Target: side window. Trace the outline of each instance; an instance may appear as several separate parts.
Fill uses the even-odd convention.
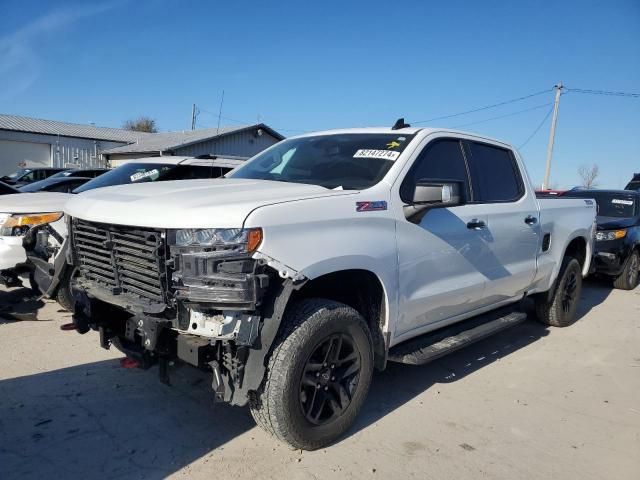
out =
[[[468,178],[466,165],[460,141],[453,139],[442,139],[428,144],[423,150],[418,157],[405,178],[400,188],[400,195],[402,200],[408,203],[412,200],[415,188],[417,182],[423,180],[450,180],[462,182],[465,198],[469,198]]]
[[[513,155],[509,150],[494,146],[476,142],[467,142],[470,152],[469,165],[474,195],[474,201],[486,203],[517,201],[524,192],[524,185]]]

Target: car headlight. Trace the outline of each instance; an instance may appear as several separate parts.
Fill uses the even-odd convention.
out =
[[[626,229],[619,229],[621,230],[602,231],[598,231],[595,236],[597,241],[603,241],[614,240],[619,239],[625,237],[627,232]]]
[[[62,212],[55,212],[51,213],[32,213],[26,214],[0,215],[0,235],[5,236],[19,236],[23,235],[32,227],[39,225],[56,222],[62,218],[63,214]]]
[[[178,247],[204,247],[203,250],[212,254],[218,253],[222,254],[237,253],[251,253],[256,250],[262,241],[263,236],[262,229],[258,228],[246,229],[215,229],[179,229],[171,232],[169,238],[170,243]]]

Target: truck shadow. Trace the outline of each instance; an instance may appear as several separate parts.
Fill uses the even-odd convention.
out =
[[[404,405],[435,385],[458,381],[520,349],[525,348],[550,334],[562,334],[558,329],[545,326],[536,321],[533,302],[527,302],[525,306],[528,316],[527,321],[439,359],[426,365],[416,366],[388,363],[386,371],[375,374],[370,392],[362,411],[348,435],[352,434],[371,425]],[[611,292],[610,282],[598,280],[590,280],[585,282],[581,299],[576,316],[578,322],[594,308],[605,300]]]
[[[9,321],[34,321],[39,320],[38,313],[39,309],[44,306],[44,303],[34,291],[28,288],[15,288],[13,289],[0,291],[0,323],[5,323]]]
[[[158,382],[157,367],[149,371],[122,369],[118,360],[107,360],[33,375],[0,381],[0,478],[38,479],[53,476],[61,478],[165,478],[198,459],[211,453],[255,426],[247,410],[223,405],[214,405],[209,381],[210,377],[188,367],[178,369],[172,388]]]

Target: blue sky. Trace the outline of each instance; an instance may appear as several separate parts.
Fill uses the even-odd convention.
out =
[[[215,126],[222,90],[225,94],[222,125],[261,120],[288,135],[302,131],[351,126],[391,125],[401,115],[409,122],[452,114],[549,89],[547,93],[497,108],[425,124],[429,126],[458,127],[503,139],[520,146],[546,116],[553,96],[552,87],[559,80],[571,88],[640,92],[640,0],[582,1],[474,1],[440,2],[417,1],[229,2],[160,0],[70,1],[0,0],[0,112],[117,127],[126,119],[145,114],[155,118],[161,130],[190,129],[191,104],[195,102],[201,109],[197,126]],[[560,188],[578,184],[577,167],[596,163],[600,166],[600,187],[622,187],[634,171],[640,171],[640,98],[617,97],[568,93],[562,96],[551,181]],[[550,119],[521,151],[535,183],[542,180]]]

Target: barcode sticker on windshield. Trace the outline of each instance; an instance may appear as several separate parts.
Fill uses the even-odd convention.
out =
[[[385,150],[369,149],[359,149],[354,154],[353,158],[379,158],[394,161],[399,157],[400,153],[401,152]]]
[[[618,204],[629,205],[633,205],[634,201],[630,200],[612,199],[611,203]]]
[[[136,182],[145,178],[155,175],[159,173],[157,169],[155,169],[145,172],[138,172],[130,176],[131,183],[132,182]]]

